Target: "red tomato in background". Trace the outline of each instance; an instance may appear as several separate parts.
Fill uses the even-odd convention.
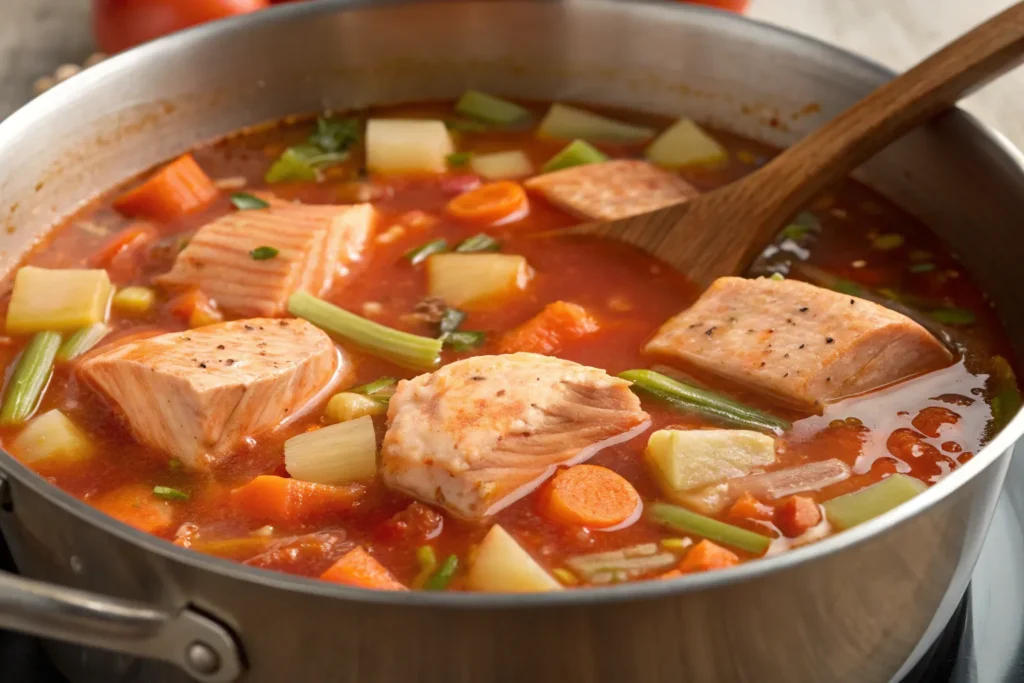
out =
[[[270,6],[269,0],[93,0],[93,25],[95,37],[100,49],[105,52],[111,54],[176,31],[209,21],[262,9]]]

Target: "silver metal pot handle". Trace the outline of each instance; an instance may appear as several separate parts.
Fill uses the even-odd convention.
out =
[[[202,683],[231,683],[239,678],[244,670],[239,647],[229,631],[212,619],[188,607],[176,612],[167,611],[136,602],[47,583],[0,571],[0,627],[45,638],[65,641],[79,645],[104,649],[123,654],[164,661],[177,666]],[[5,478],[0,472],[0,501],[4,498]]]
[[[133,602],[45,583],[0,571],[0,627],[47,638],[115,651],[119,653],[166,661],[179,667],[202,683],[232,683],[242,674],[243,666],[237,645],[227,630],[209,618],[189,608],[171,613]]]

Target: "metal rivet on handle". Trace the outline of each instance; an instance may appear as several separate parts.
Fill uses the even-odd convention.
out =
[[[216,651],[208,645],[202,642],[196,641],[189,645],[186,654],[186,660],[188,667],[197,673],[204,675],[211,675],[217,672],[221,666],[220,658]]]

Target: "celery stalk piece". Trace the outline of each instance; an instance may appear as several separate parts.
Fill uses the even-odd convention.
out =
[[[718,143],[691,120],[684,118],[679,120],[662,133],[647,149],[645,154],[650,161],[661,166],[672,168],[692,166],[713,166],[722,164],[728,160],[728,152]]]
[[[7,314],[6,325],[8,334],[28,334],[50,330],[60,332],[68,332],[106,319],[112,287],[106,270],[48,269],[27,266],[18,269]]]
[[[122,313],[139,315],[148,312],[153,306],[156,300],[156,294],[153,289],[141,286],[131,286],[118,290],[113,297],[111,303],[113,309]]]
[[[637,387],[682,410],[704,414],[736,425],[778,433],[789,429],[792,425],[787,421],[764,412],[747,406],[714,392],[693,387],[651,370],[629,370],[619,374],[620,378],[630,381]]]
[[[375,428],[369,414],[358,418],[299,434],[287,440],[284,445],[286,471],[295,479],[314,483],[330,485],[341,485],[372,478],[377,474]]]
[[[537,130],[537,136],[543,138],[572,140],[579,139],[597,142],[620,143],[642,143],[653,137],[655,131],[651,128],[629,124],[564,104],[555,103],[550,108]]]
[[[13,425],[22,423],[32,415],[38,406],[39,400],[51,376],[54,359],[61,342],[60,334],[50,331],[37,333],[29,342],[19,359],[8,384],[0,412],[0,425]]]
[[[830,500],[823,503],[827,518],[834,528],[841,530],[850,528],[880,515],[911,499],[926,489],[927,485],[914,477],[897,473],[865,488]]]
[[[583,140],[575,140],[546,162],[542,168],[542,172],[547,173],[576,166],[603,162],[608,160],[607,156]]]
[[[478,119],[489,123],[507,125],[524,121],[530,118],[530,112],[524,108],[514,103],[476,90],[468,90],[460,98],[455,105],[455,109],[458,113]]]
[[[441,565],[431,577],[423,584],[423,589],[429,591],[439,591],[445,589],[452,579],[457,571],[459,563],[457,556],[453,554],[447,557]]]
[[[332,335],[352,343],[367,352],[406,367],[418,370],[431,370],[437,367],[442,346],[441,340],[414,335],[387,327],[361,317],[304,292],[295,292],[288,299],[288,310],[291,314],[304,319]]]
[[[56,362],[69,362],[93,348],[97,344],[112,330],[106,323],[96,323],[87,327],[81,328],[68,337],[60,346],[55,358]]]
[[[676,531],[696,535],[758,555],[763,554],[771,544],[771,538],[698,514],[684,508],[664,503],[654,503],[648,507],[648,515],[655,521]]]
[[[33,464],[43,462],[71,462],[86,459],[95,452],[95,448],[87,436],[73,422],[57,409],[53,409],[31,420],[12,442],[11,449],[24,463]]]
[[[369,383],[348,389],[350,393],[372,396],[379,399],[384,398],[389,398],[395,391],[398,380],[392,377],[382,377]]]

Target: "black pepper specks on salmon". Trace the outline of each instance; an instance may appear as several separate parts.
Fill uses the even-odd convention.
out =
[[[850,301],[850,305],[855,305],[855,300],[851,298]]]
[[[222,344],[221,344],[216,347],[219,350],[225,350],[225,346]]]
[[[703,333],[710,338],[717,327],[715,326],[713,326],[709,328]]]
[[[704,323],[698,322],[688,326],[688,329],[694,329],[702,326],[703,324]]]
[[[206,363],[204,362],[198,364],[201,369],[206,369],[207,367]]]
[[[481,376],[473,376],[469,378],[473,381],[485,381],[487,377]]]
[[[766,366],[766,362],[764,361],[763,360],[760,364],[760,367],[764,367]]]
[[[247,324],[244,325],[244,330],[247,331],[253,331],[256,329],[252,326]]]
[[[805,344],[800,344],[798,348],[799,349],[803,349],[805,348]]]
[[[226,365],[230,366],[234,365],[235,361],[234,360],[229,358],[225,362]]]
[[[808,312],[810,308],[806,307],[801,307],[799,310],[799,312],[804,313]]]
[[[831,344],[835,342],[834,338],[830,337],[826,337],[825,340],[826,344]]]

